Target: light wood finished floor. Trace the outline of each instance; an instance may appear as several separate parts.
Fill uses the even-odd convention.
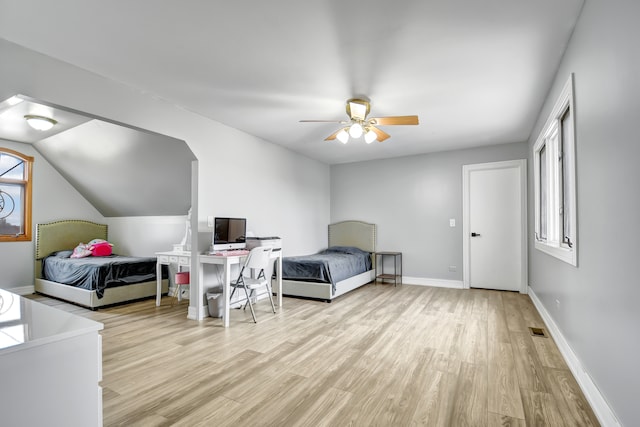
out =
[[[36,300],[104,323],[103,340],[103,401],[105,426],[347,426],[596,426],[598,422],[562,358],[552,338],[532,337],[527,327],[545,327],[528,296],[515,293],[480,290],[458,290],[404,285],[399,287],[369,284],[330,303],[284,298],[284,310],[273,316],[267,301],[258,303],[258,324],[252,323],[249,311],[232,310],[230,329],[222,329],[220,320],[208,318],[200,323],[186,319],[186,304],[171,307],[168,296],[157,309],[153,299],[94,312],[34,294]]]

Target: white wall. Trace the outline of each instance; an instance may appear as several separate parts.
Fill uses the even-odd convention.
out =
[[[277,236],[283,238],[283,255],[292,255],[315,252],[326,245],[329,216],[329,166],[294,153],[281,147],[263,141],[234,129],[220,125],[211,138],[199,138],[191,147],[199,162],[199,231],[212,232],[207,226],[207,216],[247,217],[247,230],[258,236]]]
[[[184,140],[199,160],[199,205],[198,214],[200,231],[207,231],[206,216],[240,216],[248,218],[248,228],[258,235],[277,235],[283,238],[284,254],[291,254],[312,252],[326,246],[326,227],[329,222],[329,167],[326,165],[170,104],[149,94],[37,53],[0,39],[0,99],[6,99],[17,93]],[[128,217],[110,221],[115,228],[110,231],[128,240],[116,243],[134,251],[140,238],[156,239],[161,234],[166,236],[165,242],[175,243],[177,223],[184,224],[181,219],[175,219],[176,224],[160,228],[155,221],[143,222]],[[21,274],[12,277],[1,285],[6,288],[32,284],[32,274],[25,273],[33,264],[33,249],[16,258],[26,267]],[[38,209],[47,209],[34,200],[34,218],[44,216]],[[61,209],[60,216],[66,216],[78,211],[69,204],[70,209]],[[156,250],[170,250],[172,246],[168,243]],[[151,250],[149,246],[141,245],[141,254]],[[34,180],[34,192],[43,184]],[[170,203],[171,195],[167,193],[167,202]]]
[[[348,164],[331,166],[331,222],[355,219],[377,224],[377,248],[381,251],[399,251],[403,253],[403,273],[406,283],[428,284],[432,279],[457,281],[461,287],[462,275],[462,165],[527,158],[527,143],[515,143],[486,147]],[[456,219],[456,228],[449,227],[449,219]],[[457,272],[448,271],[452,265],[457,267]]]
[[[640,170],[638,163],[640,156],[640,59],[638,19],[640,15],[640,3],[635,0],[587,0],[558,72],[556,79],[530,140],[530,150],[559,93],[569,74],[574,73],[577,167],[578,264],[576,268],[530,247],[529,284],[567,341],[590,378],[614,411],[623,426],[640,426],[640,413],[637,400],[640,378],[637,360],[640,353],[640,326],[638,261],[640,257],[638,218],[640,210]],[[555,299],[560,300],[560,308],[556,307]],[[534,220],[531,208],[529,218]],[[530,236],[533,231],[530,221]]]
[[[113,250],[116,254],[139,256],[155,256],[155,252],[172,250],[172,245],[180,243],[185,233],[186,214],[185,216],[123,217],[108,217],[104,219],[109,228],[109,239],[114,245]]]
[[[32,221],[34,228],[33,236],[35,240],[35,224],[64,219],[84,219],[96,222],[103,222],[103,216],[91,205],[42,157],[33,148],[30,144],[18,143],[4,140],[0,140],[0,147],[8,148],[34,158],[33,172],[32,203]],[[8,289],[13,288],[21,292],[33,286],[34,280],[34,240],[27,242],[0,242],[0,288]]]

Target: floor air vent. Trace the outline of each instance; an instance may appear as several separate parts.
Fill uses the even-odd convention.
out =
[[[542,328],[533,327],[529,327],[529,329],[531,333],[532,336],[541,337],[547,337],[547,335],[544,329]]]

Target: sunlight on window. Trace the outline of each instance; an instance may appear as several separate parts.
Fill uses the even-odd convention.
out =
[[[0,147],[0,241],[22,241],[31,240],[31,167],[33,159],[20,153]]]

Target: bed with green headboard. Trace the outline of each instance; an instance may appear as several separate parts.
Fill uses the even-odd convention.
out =
[[[107,287],[101,292],[77,287],[43,278],[43,261],[46,257],[58,252],[72,250],[80,243],[87,243],[94,239],[108,240],[108,225],[82,220],[64,220],[36,225],[35,258],[35,292],[54,297],[93,309],[105,306],[127,302],[156,296],[156,278],[138,283]],[[168,289],[168,280],[164,279],[162,283],[162,292],[166,293]]]

